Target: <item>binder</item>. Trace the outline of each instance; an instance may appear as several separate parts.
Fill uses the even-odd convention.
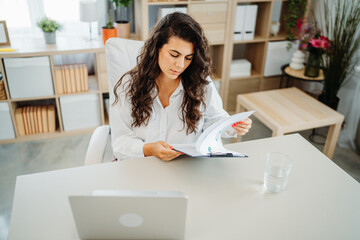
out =
[[[256,5],[247,5],[245,9],[244,32],[243,30],[244,35],[243,36],[243,40],[253,40],[254,38],[255,29],[256,21],[258,6]]]
[[[234,28],[234,40],[243,40],[244,29],[245,15],[245,10],[246,6],[244,5],[238,5],[236,8],[236,14]]]
[[[16,126],[18,131],[18,135],[21,136],[25,135],[25,129],[23,116],[22,111],[23,113],[23,108],[16,108],[15,110],[15,114]]]
[[[253,40],[255,31],[256,21],[258,6],[259,5],[238,5],[236,8],[236,17],[234,27],[234,40]]]

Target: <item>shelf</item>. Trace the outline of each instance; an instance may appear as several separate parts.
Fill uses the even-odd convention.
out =
[[[279,41],[286,40],[286,33],[280,33],[276,36],[269,36],[269,41]]]
[[[235,40],[234,39],[233,44],[240,44],[251,43],[266,42],[266,38],[264,37],[259,36],[255,36],[253,40]]]
[[[251,75],[250,76],[236,77],[230,77],[230,81],[234,81],[241,80],[249,79],[258,78],[262,76],[260,73],[252,69],[251,71]]]
[[[56,98],[55,95],[50,95],[52,96],[43,96],[35,97],[27,98],[11,99],[12,102],[19,102],[30,101],[45,100],[50,99],[54,99]]]
[[[149,6],[164,5],[182,5],[187,4],[190,2],[188,1],[149,1],[148,4]]]

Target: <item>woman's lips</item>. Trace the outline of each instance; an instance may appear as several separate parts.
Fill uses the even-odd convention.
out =
[[[177,75],[181,74],[181,71],[178,71],[170,69],[172,73]]]

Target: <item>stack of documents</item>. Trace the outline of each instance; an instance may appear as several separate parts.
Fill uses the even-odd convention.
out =
[[[59,65],[54,67],[54,72],[56,89],[58,94],[64,94],[82,92],[88,92],[88,72],[86,64],[68,64],[66,65]]]

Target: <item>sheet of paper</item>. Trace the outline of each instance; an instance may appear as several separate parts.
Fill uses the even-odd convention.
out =
[[[226,119],[218,122],[212,125],[203,132],[198,139],[196,143],[196,149],[200,154],[205,155],[209,153],[213,153],[222,152],[224,149],[223,144],[221,138],[222,133],[227,129],[231,128],[233,124],[237,122],[242,121],[247,118],[255,112],[253,111],[247,111],[249,112],[244,112],[233,115]]]
[[[236,122],[242,121],[250,116],[255,111],[248,111],[250,112],[245,112],[233,115],[228,118],[224,120],[221,120],[207,128],[199,137],[196,144],[170,144],[175,148],[173,149],[193,157],[205,157],[211,154],[223,154],[230,153],[237,157],[246,157],[246,154],[233,151],[226,149],[223,145],[221,138],[223,131],[229,131],[233,130],[232,125]]]

